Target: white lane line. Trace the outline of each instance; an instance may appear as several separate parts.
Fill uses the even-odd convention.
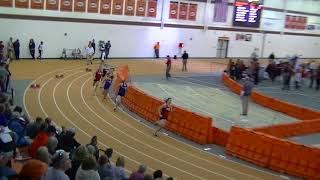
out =
[[[234,121],[229,120],[224,118],[220,116],[215,113],[211,113],[205,110],[199,108],[193,105],[191,105],[192,102],[188,100],[184,100],[190,102],[190,105],[188,106],[192,106],[191,107],[207,114],[211,115],[211,116],[219,118],[224,120],[232,124],[234,124]],[[179,98],[172,93],[170,93],[166,90],[163,88],[161,84],[157,84],[162,91],[163,91],[170,96],[174,97],[174,99],[176,99],[182,103],[187,105],[184,101]]]
[[[139,140],[131,136],[114,126],[108,122],[94,111],[92,109],[86,102],[83,95],[83,88],[86,83],[91,79],[89,78],[82,84],[81,89],[81,98],[83,102],[87,107],[93,114],[100,119],[105,123],[109,125],[116,130],[125,136],[126,136],[154,150],[164,154],[180,161],[190,165],[196,168],[198,168],[207,172],[223,177],[227,179],[234,179],[230,177],[228,177],[226,176],[213,171],[208,170],[202,167],[196,166],[193,164],[189,162],[183,160],[172,155],[162,151],[154,147]],[[154,159],[164,164],[181,171],[192,176],[195,176],[183,170],[177,168],[166,163],[161,161],[162,160]],[[199,176],[198,178],[200,178]]]
[[[200,177],[199,177],[180,169],[175,167],[160,160],[143,153],[136,149],[132,147],[112,136],[106,133],[98,127],[93,124],[80,113],[73,105],[70,98],[69,94],[70,88],[76,79],[78,79],[83,76],[80,76],[71,82],[67,89],[67,98],[69,102],[69,103],[72,107],[78,114],[80,116],[86,121],[102,133],[114,140],[130,149],[131,149],[142,155],[159,162],[170,167],[182,172],[190,175],[199,179],[204,179]],[[83,86],[84,86],[86,82],[87,82],[92,78],[89,78],[82,84],[81,89],[81,97],[82,101],[86,104],[90,111],[91,111],[98,117],[115,129],[121,133],[127,135],[119,129],[115,127],[109,123],[105,121],[102,117],[96,114],[87,104],[84,100],[83,93]],[[143,144],[144,144],[143,142],[136,140],[137,141]],[[134,137],[133,139],[135,139]],[[230,179],[229,177],[228,179]]]

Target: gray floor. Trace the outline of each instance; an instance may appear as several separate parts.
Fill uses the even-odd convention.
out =
[[[163,99],[167,97],[173,97],[173,103],[177,105],[202,114],[210,116],[213,118],[213,126],[226,130],[228,130],[234,125],[251,128],[252,127],[260,127],[272,124],[287,123],[296,121],[296,119],[252,103],[250,105],[249,115],[246,117],[240,116],[241,112],[241,105],[239,97],[230,91],[221,83],[219,74],[211,75],[194,75],[175,77],[168,81],[164,77],[156,76],[136,76],[132,78],[132,82],[139,88],[152,95]]]
[[[301,144],[312,146],[320,148],[320,133],[313,133],[315,134],[311,134],[303,136],[298,136],[287,138],[290,140],[298,143]]]

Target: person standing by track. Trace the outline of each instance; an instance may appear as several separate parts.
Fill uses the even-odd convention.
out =
[[[127,90],[128,86],[125,80],[123,80],[120,84],[119,88],[115,101],[116,104],[114,108],[114,111],[116,111],[121,102],[122,97],[124,97]]]
[[[171,79],[170,69],[171,71],[171,66],[172,62],[170,57],[171,56],[167,55],[166,68],[166,78],[168,81],[170,77]]]
[[[158,127],[154,133],[154,136],[158,136],[157,133],[159,133],[165,126],[170,112],[172,112],[172,108],[171,104],[172,100],[171,98],[167,98],[165,101],[165,103],[159,107],[159,120],[154,124],[158,126]]]
[[[182,62],[183,64],[182,71],[187,71],[187,61],[189,57],[188,53],[185,51],[184,52],[182,56]]]

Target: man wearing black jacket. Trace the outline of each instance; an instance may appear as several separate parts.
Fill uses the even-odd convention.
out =
[[[189,57],[188,53],[185,51],[184,52],[182,56],[182,60],[183,58],[182,62],[183,64],[182,71],[187,71],[187,61]]]

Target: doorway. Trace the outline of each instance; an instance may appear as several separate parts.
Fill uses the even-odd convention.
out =
[[[216,57],[219,58],[227,58],[228,52],[228,50],[229,38],[219,38],[218,41],[217,49],[217,53]]]

